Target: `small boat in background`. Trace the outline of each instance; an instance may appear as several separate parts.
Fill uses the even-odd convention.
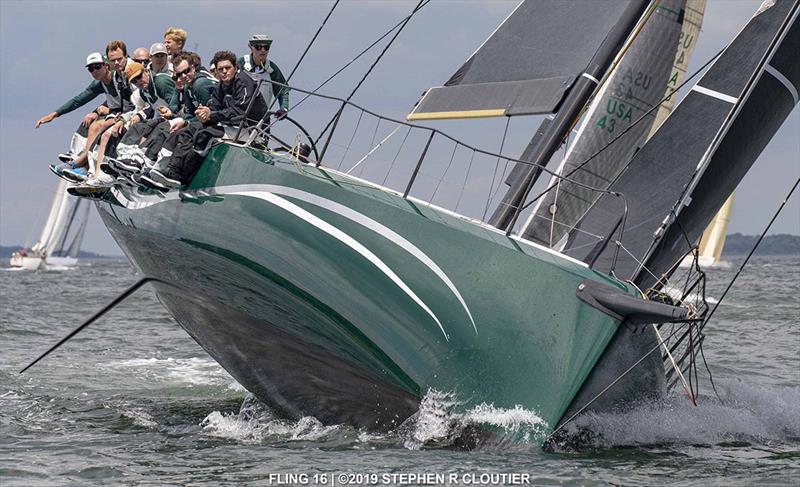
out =
[[[30,270],[41,270],[74,267],[77,263],[77,257],[84,234],[88,220],[89,202],[68,194],[66,190],[67,182],[62,180],[55,192],[46,222],[38,240],[30,249],[25,248],[13,253],[10,259],[10,267]]]

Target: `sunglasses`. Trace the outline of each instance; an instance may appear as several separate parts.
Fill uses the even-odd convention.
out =
[[[174,79],[172,80],[177,80],[186,75],[187,75],[189,71],[190,73],[191,67],[188,68],[180,72],[175,71],[172,77]]]
[[[269,46],[265,45],[251,45],[250,47],[254,49],[255,50],[262,51],[260,50],[267,51],[269,50]]]
[[[104,66],[104,63],[95,63],[87,66],[87,70],[90,72],[93,72],[100,69]]]
[[[130,84],[136,85],[138,82],[142,80],[142,74],[140,74],[129,80]]]
[[[146,67],[149,65],[150,61],[149,59],[134,59],[133,61],[140,63],[144,66]]]

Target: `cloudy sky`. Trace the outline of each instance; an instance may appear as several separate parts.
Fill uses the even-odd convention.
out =
[[[0,244],[34,243],[44,219],[57,181],[46,168],[65,147],[70,135],[86,110],[78,110],[34,131],[34,122],[80,91],[91,81],[83,65],[88,52],[101,51],[110,39],[123,39],[131,49],[160,41],[166,28],[175,24],[189,31],[188,49],[198,51],[206,61],[214,51],[225,49],[244,54],[249,34],[266,33],[276,40],[269,56],[288,74],[333,3],[327,0],[307,1],[212,2],[17,1],[1,0],[0,5],[0,219]],[[434,0],[414,17],[353,100],[379,113],[401,119],[425,89],[444,82],[513,9],[518,0],[460,1]],[[409,12],[417,1],[342,1],[292,81],[293,86],[313,88]],[[729,231],[759,234],[792,183],[800,174],[800,113],[796,108],[739,188]],[[738,32],[761,2],[750,0],[709,0],[704,28],[691,67],[698,68]],[[121,253],[92,210],[93,216],[84,243],[84,249],[109,254]],[[519,154],[538,122],[521,117],[512,121],[504,154]],[[378,51],[365,60],[356,63],[321,92],[345,97]],[[800,234],[800,195],[796,195],[771,232]],[[481,132],[490,150],[496,150],[506,121],[482,121]],[[457,134],[463,123],[449,125]]]

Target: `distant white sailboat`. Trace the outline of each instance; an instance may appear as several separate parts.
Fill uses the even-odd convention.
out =
[[[698,264],[702,267],[708,267],[713,266],[719,263],[726,238],[734,197],[733,193],[726,201],[715,217],[703,233],[698,249]],[[681,263],[681,267],[690,267],[694,260],[692,255],[688,255]]]
[[[12,254],[10,261],[11,267],[33,270],[73,266],[77,264],[77,257],[88,220],[89,205],[88,201],[69,195],[66,191],[67,181],[61,181],[56,190],[45,225],[37,242],[29,249],[23,249]]]

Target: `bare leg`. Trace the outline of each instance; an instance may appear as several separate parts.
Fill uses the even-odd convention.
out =
[[[88,166],[88,152],[95,141],[98,135],[105,131],[107,128],[115,123],[114,118],[109,120],[98,120],[92,123],[89,128],[88,131],[87,141],[84,149],[78,157],[76,157],[75,162],[80,166]]]
[[[109,139],[113,136],[112,130],[108,129],[101,135],[99,144],[98,145],[95,158],[95,166],[93,172],[95,176],[99,175],[101,171],[100,171],[99,167],[103,160],[108,143]]]

